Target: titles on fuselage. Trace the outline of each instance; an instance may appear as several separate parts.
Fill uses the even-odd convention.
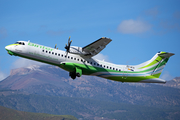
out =
[[[45,49],[49,51],[55,50],[53,48],[45,47],[47,46],[42,46],[37,44],[31,43],[29,41],[28,45],[31,46],[33,46],[39,48]]]

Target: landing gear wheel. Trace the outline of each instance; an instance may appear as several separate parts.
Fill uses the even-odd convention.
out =
[[[75,72],[70,72],[69,75],[69,77],[70,75],[73,80],[76,78],[76,73]]]
[[[80,73],[76,73],[76,76],[79,77],[80,77]]]

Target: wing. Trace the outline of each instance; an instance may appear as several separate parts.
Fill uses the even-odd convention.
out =
[[[94,42],[82,48],[82,51],[85,52],[86,52],[86,56],[90,56],[91,57],[96,55],[106,47],[106,45],[112,41],[110,38],[103,37]]]

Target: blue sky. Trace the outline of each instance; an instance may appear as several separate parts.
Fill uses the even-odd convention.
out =
[[[158,51],[162,51],[176,53],[170,59],[163,72],[161,77],[167,80],[179,76],[180,58],[180,50],[179,46],[180,36],[180,1],[176,0],[135,0],[137,1],[129,0],[124,1],[114,0],[93,0],[89,1],[81,0],[70,0],[66,1],[56,0],[47,1],[41,0],[0,0],[0,67],[0,80],[8,76],[11,69],[26,66],[32,64],[40,64],[17,57],[8,55],[4,47],[19,40],[29,41],[53,47],[56,43],[59,49],[64,49],[64,47],[67,42],[69,36],[71,36],[73,46],[78,46],[83,47],[92,42],[102,37],[107,37],[112,39],[112,42],[101,52],[97,58],[112,62],[118,64],[126,64],[135,65],[146,61],[153,57]]]

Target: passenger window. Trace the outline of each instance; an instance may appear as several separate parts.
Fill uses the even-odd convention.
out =
[[[92,62],[89,63],[92,64]]]
[[[62,57],[64,56],[62,55],[61,55]]]
[[[51,52],[52,51],[49,51],[49,55]]]
[[[82,58],[81,61],[82,62],[83,62]]]
[[[41,51],[44,52],[44,50]]]
[[[70,58],[73,59],[73,57]]]
[[[76,60],[76,58],[73,59]]]
[[[119,72],[121,72],[121,69],[119,69]]]
[[[78,61],[80,60],[78,59],[77,59]]]
[[[67,57],[70,58],[70,56]]]
[[[54,54],[57,55],[57,53]]]
[[[89,63],[89,61],[86,62]]]
[[[112,69],[115,70],[115,68]]]
[[[99,64],[96,65],[99,66]]]
[[[115,70],[118,71],[118,69]]]
[[[111,70],[111,67],[110,68]]]
[[[108,69],[108,66],[107,67]]]
[[[104,67],[105,69],[105,64]]]
[[[96,63],[93,64],[96,65]]]
[[[57,55],[60,56],[60,54]]]
[[[54,54],[54,52],[51,53]]]
[[[67,57],[65,54],[65,59]]]
[[[48,52],[47,50],[46,53]]]

